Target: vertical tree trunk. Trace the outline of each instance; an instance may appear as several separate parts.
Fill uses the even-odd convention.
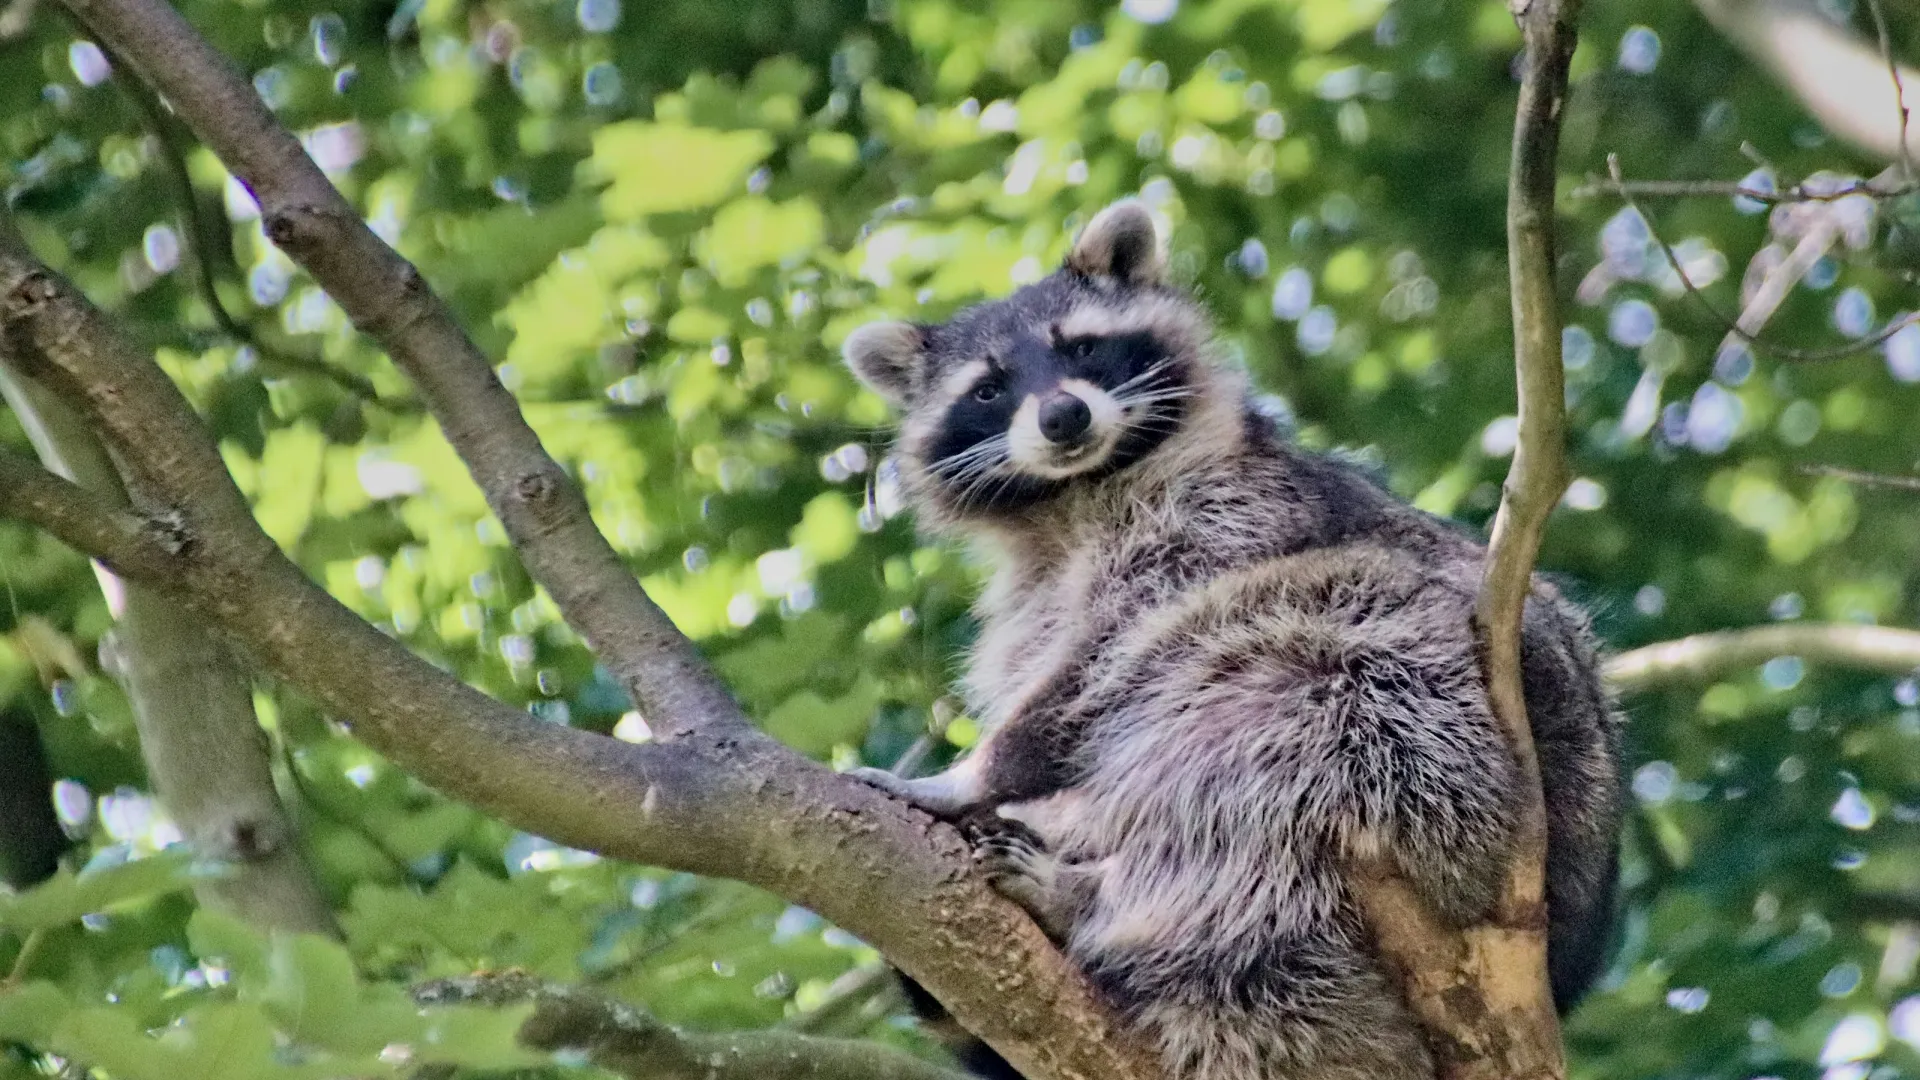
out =
[[[269,747],[253,710],[251,681],[207,626],[176,603],[143,586],[126,584],[96,563],[95,569],[113,611],[122,678],[133,708],[142,751],[154,791],[199,855],[231,864],[232,873],[204,881],[195,889],[203,902],[231,912],[258,928],[337,935],[332,913],[297,845],[295,832],[274,788]],[[75,413],[51,394],[0,366],[0,393],[18,416],[46,467],[87,488],[126,500],[120,477],[107,452]]]

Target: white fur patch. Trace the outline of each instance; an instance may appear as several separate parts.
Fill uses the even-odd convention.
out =
[[[1081,379],[1066,379],[1057,388],[1079,398],[1087,405],[1092,416],[1088,439],[1073,449],[1064,448],[1046,438],[1039,426],[1040,397],[1031,394],[1023,401],[1013,417],[1009,431],[1009,460],[1020,472],[1047,479],[1063,479],[1097,468],[1105,462],[1119,441],[1123,411],[1110,395],[1096,385]]]

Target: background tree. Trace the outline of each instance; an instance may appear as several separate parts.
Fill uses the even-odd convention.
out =
[[[752,1039],[682,1042],[609,1000],[706,1033],[784,1027],[861,1037],[817,1053],[930,1052],[903,1024],[873,950],[811,912],[854,925],[942,987],[1000,999],[982,952],[1017,943],[1000,971],[1047,971],[1036,937],[1000,905],[938,875],[943,840],[876,798],[846,820],[843,790],[779,767],[682,658],[651,668],[659,626],[637,592],[567,592],[607,570],[544,557],[586,526],[512,435],[424,293],[393,287],[352,226],[361,217],[412,261],[477,341],[648,596],[712,659],[762,731],[827,763],[936,764],[973,734],[945,695],[974,572],[955,551],[916,545],[882,470],[884,412],[840,374],[832,346],[866,317],[950,308],[1045,270],[1085,212],[1137,188],[1173,221],[1175,259],[1308,445],[1356,447],[1422,507],[1486,525],[1514,438],[1503,215],[1519,31],[1500,4],[977,3],[341,4],[182,7],[353,203],[345,217],[307,177],[189,133],[181,86],[171,112],[52,5],[16,0],[0,19],[0,134],[10,215],[30,245],[136,336],[115,351],[61,354],[102,326],[7,250],[8,361],[86,408],[118,454],[140,445],[171,467],[126,470],[133,507],[172,506],[184,484],[212,497],[171,530],[94,499],[95,551],[124,554],[127,574],[185,580],[268,672],[252,694],[270,768],[341,937],[258,940],[216,895],[282,843],[223,847],[224,875],[162,851],[193,824],[154,807],[153,739],[116,682],[115,590],[42,532],[1,524],[0,696],[33,720],[82,874],[1,903],[5,1069],[47,1069],[54,1054],[125,1076],[394,1074],[414,1067],[670,1070],[717,1057],[768,1075]],[[1898,159],[1898,125],[1897,101],[1823,104],[1755,34],[1720,35],[1732,3],[1607,5],[1586,15],[1559,165],[1572,486],[1544,547],[1619,647],[1771,621],[1769,634],[1624,656],[1616,666],[1635,718],[1626,938],[1604,987],[1567,1027],[1573,1076],[1901,1075],[1920,1070],[1915,871],[1920,696],[1904,626],[1915,622],[1912,414],[1920,329],[1900,329],[1914,242]],[[138,372],[150,348],[221,446],[197,457],[161,394],[79,394]],[[513,966],[584,992],[433,982],[423,999],[514,998],[518,1010],[412,1009],[401,990],[422,980]],[[467,694],[457,723],[429,738],[406,715],[448,692],[401,644],[549,727]],[[662,828],[560,813],[558,792],[644,801],[649,783]],[[631,748],[566,769],[526,769],[577,731],[613,732]],[[1102,1022],[1072,1009],[1005,1016],[999,1035],[1045,1055],[1052,1021]],[[247,510],[302,571],[391,636],[363,633],[250,536]],[[1879,57],[1872,10],[1815,9],[1832,39]],[[1768,347],[1747,346],[1681,284],[1658,239],[1722,312],[1756,314]],[[831,876],[833,839],[869,829],[872,874]],[[644,862],[729,871],[774,891],[593,858],[580,847]],[[1747,184],[1676,202],[1630,185],[1652,179]],[[1771,212],[1763,199],[1823,170],[1877,177],[1876,192],[1825,177]],[[507,454],[472,480],[454,454],[506,432]],[[732,761],[731,787],[690,792],[681,765]],[[516,732],[528,754],[472,755],[473,732]],[[76,504],[11,472],[4,502]],[[438,797],[420,781],[489,791],[479,810]],[[1871,350],[1815,363],[1798,356],[1888,332]],[[0,423],[21,453],[38,423],[27,406]],[[730,844],[668,847],[689,822]],[[936,913],[963,938],[909,941]],[[1807,15],[1783,1],[1740,9],[1756,19]],[[1915,27],[1896,9],[1887,36],[1900,56]],[[812,814],[766,817],[797,791]],[[1621,205],[1607,156],[1642,208]]]

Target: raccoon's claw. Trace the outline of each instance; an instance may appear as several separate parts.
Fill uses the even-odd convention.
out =
[[[973,862],[983,870],[991,884],[1011,898],[1024,904],[1026,895],[1044,893],[1050,889],[1055,871],[1055,859],[1047,851],[1041,838],[1024,824],[1004,819],[993,819],[992,826],[980,830],[974,840]]]
[[[861,767],[849,771],[847,775],[904,800],[914,806],[938,817],[947,818],[958,816],[978,804],[978,795],[965,782],[966,774],[957,775],[955,770],[917,779],[902,778],[885,770],[871,767]]]

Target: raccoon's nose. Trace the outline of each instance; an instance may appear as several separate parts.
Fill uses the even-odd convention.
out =
[[[1046,399],[1040,405],[1038,423],[1041,431],[1047,440],[1056,444],[1071,444],[1082,438],[1091,426],[1092,414],[1086,402],[1076,395],[1061,390]]]

